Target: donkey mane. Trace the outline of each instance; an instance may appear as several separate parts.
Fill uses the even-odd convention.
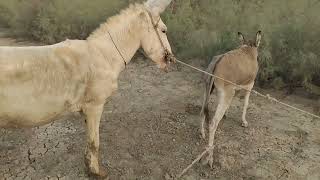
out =
[[[112,27],[112,29],[119,29],[122,31],[130,30],[130,28],[128,28],[125,30],[123,29],[123,25],[125,24],[130,25],[126,27],[130,27],[132,23],[137,23],[132,21],[137,17],[137,15],[144,11],[144,5],[142,4],[134,3],[136,4],[132,4],[127,8],[126,9],[119,11],[121,12],[116,15],[114,15],[110,17],[95,30],[89,35],[88,39],[90,39],[100,37],[106,34],[110,27]]]

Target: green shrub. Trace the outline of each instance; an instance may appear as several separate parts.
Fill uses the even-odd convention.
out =
[[[4,27],[8,27],[9,25],[10,18],[12,15],[10,11],[7,6],[1,5],[0,3],[0,24]]]
[[[11,27],[15,35],[24,37],[31,38],[32,32],[36,27],[34,25],[34,19],[36,18],[40,5],[44,2],[40,0],[13,0],[7,1],[3,0],[1,1],[0,2],[0,9],[4,9],[6,11],[1,11],[0,16],[3,25]]]
[[[260,68],[257,80],[259,86],[271,86],[277,88],[303,86],[307,89],[312,91],[320,86],[320,62],[319,58],[320,40],[319,42],[320,32],[316,30],[320,28],[320,19],[318,15],[317,16],[320,5],[316,0],[308,0],[304,1],[294,0],[290,2],[272,0],[268,1],[263,1],[249,0],[245,1],[237,0],[212,0],[190,1],[177,0],[175,4],[175,13],[168,12],[165,19],[169,28],[169,38],[174,46],[174,50],[183,58],[201,57],[210,60],[212,56],[225,52],[232,48],[236,47],[237,41],[236,32],[240,31],[244,33],[246,38],[254,38],[255,32],[260,29],[263,33],[263,37],[261,45],[259,49],[259,62]]]
[[[215,55],[220,54],[236,47],[238,43],[237,32],[241,31],[248,38],[253,38],[258,30],[262,30],[263,37],[259,53],[260,70],[257,78],[258,86],[272,86],[277,88],[303,86],[308,90],[312,91],[320,89],[320,40],[320,17],[318,12],[320,5],[319,0],[291,0],[291,2],[274,0],[265,1],[259,0],[175,0],[175,2],[162,16],[168,27],[168,35],[174,51],[178,56],[185,59],[200,58],[205,59],[206,63]],[[0,24],[11,27],[16,35],[29,38],[51,44],[69,38],[83,39],[110,15],[114,14],[129,3],[143,1],[141,0],[68,0],[0,0]]]
[[[35,24],[37,24],[37,28],[35,30],[33,34],[36,39],[46,42],[51,43],[57,42],[63,40],[67,38],[74,38],[83,39],[87,37],[98,25],[106,20],[108,16],[116,13],[125,3],[121,1],[91,0],[89,4],[87,0],[73,0],[71,7],[69,1],[61,0],[56,0],[52,1],[49,1],[46,5],[41,8],[35,20]]]
[[[70,1],[60,0],[13,0],[9,3],[2,0],[5,2],[0,1],[0,8],[7,9],[7,13],[0,13],[0,20],[1,20],[13,29],[16,35],[51,44],[58,42],[67,38],[77,38],[82,39],[88,36],[89,33],[95,29],[98,25],[106,20],[108,16],[114,14],[125,5],[128,3],[126,1],[104,0],[91,0],[89,4],[87,0],[74,0]],[[11,17],[10,19],[6,18],[7,16]]]

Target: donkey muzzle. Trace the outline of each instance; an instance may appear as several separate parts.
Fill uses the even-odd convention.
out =
[[[174,55],[170,52],[167,50],[165,50],[165,60],[166,64],[175,63],[176,63],[176,59]]]

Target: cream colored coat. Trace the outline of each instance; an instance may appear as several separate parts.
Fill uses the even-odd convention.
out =
[[[69,112],[80,111],[87,103],[103,104],[107,98],[117,89],[117,79],[120,73],[124,68],[124,63],[118,51],[116,50],[107,33],[108,28],[114,39],[121,52],[125,57],[125,61],[128,63],[141,44],[141,40],[144,35],[146,37],[151,36],[142,29],[145,24],[141,27],[142,20],[148,19],[147,13],[142,14],[144,19],[136,19],[138,14],[143,13],[144,7],[138,6],[132,6],[118,17],[111,18],[107,23],[103,25],[86,40],[68,40],[54,45],[34,47],[0,47],[0,127],[28,127],[41,125],[52,121],[54,117],[65,112]],[[129,17],[124,25],[117,23],[128,14],[134,14],[133,17]],[[162,59],[153,58],[163,69],[166,65]],[[162,21],[159,23],[160,31],[166,28]],[[152,52],[148,52],[153,47],[147,47],[145,52],[151,56]],[[169,44],[165,36],[164,41],[170,50]],[[155,49],[162,50],[161,47],[157,47],[155,42]],[[117,29],[126,30],[125,32],[117,31]],[[128,24],[131,29],[125,29]],[[155,38],[154,42],[159,41]]]
[[[98,76],[109,81],[106,85],[113,88],[107,88],[109,93],[116,88],[115,77],[106,79],[110,66],[98,55],[94,51],[87,41],[74,41],[69,40],[55,45],[38,47],[1,47],[0,52],[0,127],[13,127],[38,126],[52,121],[54,117],[65,112],[72,111],[80,111],[82,105],[89,101],[100,97],[94,97],[93,92],[88,92],[93,90],[89,83]]]
[[[105,176],[103,169],[99,167],[98,151],[99,147],[99,125],[104,103],[109,96],[116,90],[118,85],[117,81],[119,74],[125,67],[124,62],[129,63],[138,48],[142,47],[146,55],[162,68],[166,68],[165,49],[172,52],[166,34],[167,28],[160,18],[160,14],[167,7],[171,0],[150,0],[143,4],[132,5],[118,15],[108,19],[107,23],[103,24],[85,40],[68,40],[54,45],[34,47],[0,47],[0,127],[30,127],[37,126],[51,122],[58,116],[68,112],[80,111],[85,115],[87,130],[86,164],[91,174]],[[157,30],[165,47],[162,47],[156,32]],[[159,22],[154,29],[152,21]],[[120,52],[116,51],[118,46]]]

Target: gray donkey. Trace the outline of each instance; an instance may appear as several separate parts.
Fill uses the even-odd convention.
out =
[[[238,34],[241,44],[239,48],[235,49],[224,54],[213,57],[213,58],[206,71],[226,80],[230,81],[234,83],[247,90],[245,95],[244,102],[243,112],[242,117],[242,126],[247,127],[248,123],[246,120],[246,113],[249,101],[250,91],[253,88],[255,79],[258,71],[258,64],[257,60],[258,54],[258,49],[261,39],[261,31],[258,31],[256,35],[255,41],[249,41],[245,40],[244,36],[239,32]],[[216,87],[218,99],[218,105],[214,116],[210,123],[209,128],[209,139],[208,148],[212,148],[214,141],[214,136],[220,121],[224,116],[226,111],[229,107],[234,96],[236,91],[241,89],[236,86],[217,78],[207,75],[205,75],[205,86],[204,99],[201,112],[200,114],[201,118],[201,132],[202,138],[205,138],[205,120],[209,117],[208,106],[208,102],[210,95]],[[209,155],[207,161],[212,168],[213,161],[212,154],[212,150],[210,150]]]

